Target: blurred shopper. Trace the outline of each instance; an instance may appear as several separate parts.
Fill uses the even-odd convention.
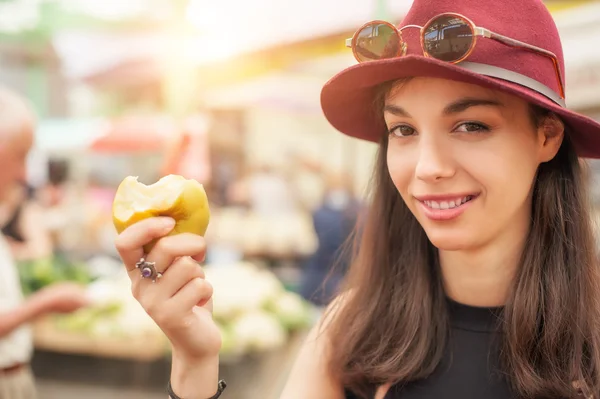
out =
[[[351,236],[356,223],[360,207],[354,196],[348,175],[339,173],[331,173],[328,177],[327,189],[322,205],[312,213],[314,227],[318,240],[318,247],[315,253],[307,262],[304,269],[300,291],[302,296],[317,306],[321,307],[327,305],[332,298],[337,294],[342,280],[345,275],[349,265],[350,255],[349,251],[344,250],[345,244],[351,244],[347,241]]]
[[[85,244],[85,224],[90,216],[85,208],[82,196],[71,177],[69,160],[64,159],[51,159],[48,164],[48,181],[38,189],[38,197],[43,208],[44,216],[42,220],[45,229],[49,232],[55,254],[78,253]]]
[[[115,185],[97,172],[91,172],[87,187],[85,193],[83,204],[84,213],[86,217],[85,223],[80,230],[85,239],[80,240],[81,249],[93,256],[100,254],[117,256],[114,247],[114,241],[116,234],[112,219],[112,205],[116,190]]]
[[[40,189],[40,196],[45,206],[50,207],[56,206],[64,202],[67,191],[66,186],[68,182],[70,169],[68,160],[62,159],[55,159],[53,158],[48,161],[47,169],[48,177],[46,184]]]
[[[292,188],[283,173],[278,171],[275,166],[265,163],[258,167],[254,173],[248,177],[247,185],[248,195],[248,200],[251,210],[261,217],[276,217],[292,213],[297,211],[297,205]]]
[[[42,290],[25,300],[22,294],[18,273],[10,247],[3,235],[0,235],[0,399],[31,399],[36,397],[36,391],[29,363],[33,349],[31,331],[28,324],[36,318],[50,312],[71,312],[87,304],[84,289],[73,285],[56,285]],[[0,89],[0,200],[7,200],[11,189],[17,184],[22,184],[25,180],[26,158],[33,142],[33,134],[35,127],[35,119],[25,101],[15,94],[5,89]]]
[[[35,198],[35,192],[33,188],[24,183],[22,184],[17,184],[9,197],[4,203],[8,213],[8,220],[3,224],[2,231],[10,246],[14,257],[17,261],[25,260],[39,259],[52,255],[53,250],[52,241],[49,233],[41,221],[44,217],[43,209]]]

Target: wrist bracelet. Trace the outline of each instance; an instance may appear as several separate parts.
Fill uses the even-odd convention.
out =
[[[221,379],[218,383],[218,390],[216,394],[208,399],[218,399],[221,395],[225,389],[227,385],[225,381]],[[167,386],[167,391],[171,399],[182,399],[182,398],[176,395],[173,391],[171,384],[170,380]]]

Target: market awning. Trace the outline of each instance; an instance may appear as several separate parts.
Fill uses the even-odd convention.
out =
[[[178,133],[177,125],[169,119],[159,118],[132,117],[113,122],[110,126],[105,134],[92,142],[89,148],[90,151],[98,153],[129,153],[152,152],[159,152],[164,151],[165,147],[169,141],[173,139]]]
[[[161,61],[176,48],[181,48],[187,62],[199,67],[206,66],[246,54],[260,52],[267,49],[329,37],[353,31],[367,20],[375,18],[383,2],[390,20],[398,20],[409,8],[414,0],[396,0],[392,1],[378,0],[346,0],[341,3],[337,0],[308,0],[289,2],[270,0],[223,0],[217,1],[191,0],[187,15],[188,22],[196,28],[196,32],[182,39],[169,31],[140,31],[127,33],[72,30],[64,30],[54,36],[53,44],[61,58],[66,75],[73,79],[82,79],[111,70],[119,65],[154,58]],[[273,62],[262,58],[262,64]]]
[[[67,119],[48,119],[40,121],[35,134],[35,149],[46,153],[72,151],[81,151],[86,149],[96,140],[105,134],[108,124],[104,119],[82,119],[71,118]]]

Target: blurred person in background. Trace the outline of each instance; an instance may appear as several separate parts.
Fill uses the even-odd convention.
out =
[[[117,187],[99,172],[91,171],[85,193],[83,204],[84,213],[86,217],[81,233],[86,238],[81,240],[81,246],[86,248],[90,255],[107,254],[118,256],[114,249],[114,239],[116,234],[112,220],[112,204]]]
[[[71,180],[69,160],[64,159],[51,159],[48,164],[48,181],[38,189],[39,202],[43,209],[43,218],[41,222],[50,235],[55,254],[61,255],[65,253],[77,253],[85,244],[85,223],[89,216],[82,202],[80,194]]]
[[[32,336],[29,323],[38,317],[51,312],[72,312],[87,304],[85,292],[81,287],[68,284],[55,285],[39,291],[25,300],[21,290],[18,271],[10,247],[5,237],[0,234],[0,399],[31,399],[37,396],[33,377],[29,365],[33,350]],[[16,185],[22,185],[26,178],[26,158],[34,140],[35,119],[31,110],[24,100],[14,93],[4,88],[0,88],[0,201],[9,201]]]
[[[43,205],[49,208],[59,205],[65,200],[66,190],[65,186],[69,177],[69,165],[67,160],[61,159],[50,159],[47,166],[48,172],[48,179],[46,183],[39,191],[39,195]]]
[[[258,166],[254,172],[248,176],[245,186],[247,190],[247,200],[251,210],[259,216],[268,217],[276,217],[292,213],[297,210],[297,206],[293,190],[284,173],[280,171],[273,165],[267,163],[263,163]]]
[[[350,252],[344,249],[345,244],[350,244],[348,241],[356,224],[360,210],[360,205],[356,199],[352,190],[351,177],[341,172],[330,172],[327,176],[326,191],[322,205],[315,210],[312,215],[314,228],[318,241],[318,247],[315,253],[309,258],[304,267],[300,292],[303,297],[318,307],[326,306],[336,295],[349,266],[350,258]]]
[[[415,0],[400,26],[377,21],[363,25],[348,43],[359,63],[343,70],[324,85],[320,103],[329,122],[344,134],[378,143],[368,214],[342,291],[303,345],[281,399],[431,399],[600,398],[600,273],[591,222],[587,178],[578,158],[600,158],[600,123],[566,108],[563,49],[555,22],[541,0]],[[206,248],[202,237],[185,234],[167,236],[176,222],[166,217],[143,220],[122,232],[115,242],[132,282],[132,293],[172,342],[171,398],[218,398],[224,387],[218,376],[221,333],[211,314],[212,287],[194,259],[202,261]],[[137,263],[164,275],[155,283],[142,275]],[[144,253],[143,246],[160,237],[150,253]]]
[[[44,218],[43,209],[38,202],[35,196],[35,190],[24,182],[16,185],[4,203],[6,221],[3,225],[2,232],[10,245],[14,258],[18,261],[44,258],[52,255],[53,251],[52,241],[50,236],[43,223],[39,223]]]

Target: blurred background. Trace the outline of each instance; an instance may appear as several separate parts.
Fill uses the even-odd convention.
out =
[[[43,317],[34,324],[35,353],[33,367],[42,399],[67,398],[164,398],[170,358],[165,338],[131,297],[129,283],[114,249],[111,205],[117,185],[129,174],[148,184],[171,172],[203,182],[211,202],[207,275],[215,287],[215,317],[224,332],[222,375],[228,382],[227,398],[277,398],[299,344],[343,276],[346,264],[339,250],[360,213],[376,146],[346,138],[328,125],[320,110],[319,95],[322,85],[338,71],[356,62],[343,43],[364,22],[375,18],[398,22],[411,5],[411,0],[126,0],[1,0],[0,5],[0,82],[30,99],[38,118],[35,144],[28,161],[28,191],[16,194],[11,203],[3,204],[3,221],[7,222],[16,204],[30,204],[36,208],[35,225],[45,235],[44,244],[31,242],[27,250],[13,248],[26,296],[54,282],[67,280],[85,284],[96,305],[68,315]],[[600,1],[546,1],[561,31],[566,54],[568,106],[600,120]],[[598,198],[600,185],[594,184],[594,199]],[[600,173],[597,163],[590,164],[595,173]],[[330,273],[333,262],[340,266]]]

